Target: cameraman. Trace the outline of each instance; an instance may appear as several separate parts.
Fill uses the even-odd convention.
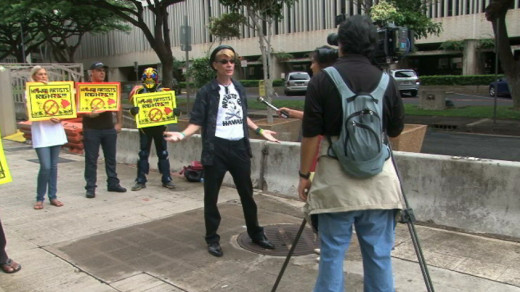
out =
[[[305,209],[308,214],[317,214],[321,251],[318,276],[314,291],[344,291],[343,261],[350,242],[353,225],[356,230],[363,258],[364,272],[364,291],[394,291],[394,284],[391,262],[391,252],[394,241],[395,218],[397,210],[402,209],[399,181],[391,159],[386,160],[382,172],[370,178],[361,179],[352,177],[343,171],[337,159],[326,156],[329,145],[329,139],[322,139],[318,164],[311,188],[309,173],[314,155],[319,145],[319,135],[338,137],[341,131],[343,114],[341,96],[334,83],[323,71],[311,78],[306,96],[303,121],[303,139],[301,145],[300,179],[298,189],[300,198],[307,202]],[[377,30],[368,16],[355,15],[341,23],[338,30],[339,60],[332,66],[337,69],[345,82],[355,92],[370,92],[376,88],[383,72],[371,63],[377,40]],[[393,80],[388,85],[384,94],[383,113],[383,128],[390,137],[399,136],[403,128],[404,108]]]

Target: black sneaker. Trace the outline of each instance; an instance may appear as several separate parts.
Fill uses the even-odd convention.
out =
[[[163,183],[162,186],[169,189],[173,189],[177,186],[172,182],[174,181],[170,181],[166,183]]]
[[[94,190],[87,190],[86,193],[86,198],[94,198],[96,197],[95,192]]]
[[[112,186],[107,189],[110,192],[120,192],[122,193],[127,191],[127,189],[119,185],[115,185],[117,186]]]
[[[146,188],[146,187],[145,183],[141,183],[137,182],[131,189],[133,191],[138,191],[142,189]]]

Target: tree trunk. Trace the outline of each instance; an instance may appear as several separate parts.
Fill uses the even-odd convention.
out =
[[[486,9],[486,17],[489,22],[491,20],[496,42],[495,46],[501,63],[502,68],[507,78],[513,103],[513,108],[519,110],[520,110],[520,60],[515,60],[512,52],[507,30],[506,21],[505,21],[507,12],[513,0],[493,0]]]
[[[264,84],[266,92],[266,97],[265,97],[268,102],[272,101],[271,97],[273,92],[271,79],[270,78],[270,53],[269,45],[263,32],[263,26],[260,17],[253,11],[248,8],[248,13],[254,23],[256,30],[258,36],[260,49],[262,57],[263,72],[264,80]],[[273,121],[273,113],[270,108],[266,108],[267,110],[267,123],[272,125]]]

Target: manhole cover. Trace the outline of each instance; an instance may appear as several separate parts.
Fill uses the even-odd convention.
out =
[[[237,239],[238,244],[243,248],[250,251],[260,254],[275,256],[287,256],[288,253],[294,241],[300,227],[300,224],[279,224],[273,225],[264,226],[264,231],[269,240],[277,247],[273,250],[264,249],[255,244],[254,245],[246,231],[240,234]],[[305,255],[314,253],[314,249],[319,248],[319,240],[312,231],[310,227],[306,227],[302,233],[295,248],[293,255],[296,256]]]

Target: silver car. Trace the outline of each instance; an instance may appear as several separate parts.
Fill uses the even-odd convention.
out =
[[[391,75],[395,80],[399,91],[402,96],[409,96],[413,97],[417,96],[420,84],[420,81],[415,71],[411,69],[398,69],[396,70],[391,70]]]
[[[304,94],[306,93],[308,84],[310,80],[310,75],[306,72],[300,71],[302,72],[291,72],[287,74],[285,81],[285,87],[284,91],[286,95],[289,95],[293,93],[297,93]]]

